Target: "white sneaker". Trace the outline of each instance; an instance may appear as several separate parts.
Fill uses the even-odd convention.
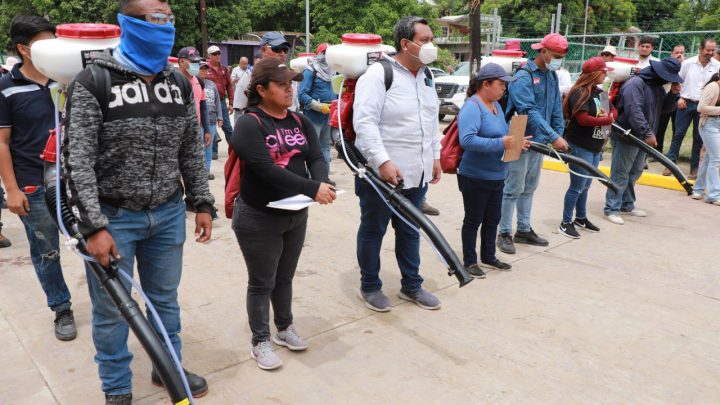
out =
[[[272,370],[282,366],[282,362],[278,356],[274,353],[272,345],[269,341],[263,341],[252,347],[251,356],[256,360],[258,367],[264,370]]]
[[[307,349],[308,347],[307,343],[301,338],[295,329],[294,325],[291,324],[286,330],[280,331],[271,338],[272,342],[280,346],[284,346],[293,351],[301,351]]]
[[[690,197],[695,200],[700,200],[703,198],[703,194],[695,191],[694,190],[690,196]]]
[[[607,220],[615,224],[619,225],[623,225],[624,221],[618,213],[612,213],[610,214],[606,214],[605,217]]]
[[[638,208],[635,208],[631,211],[621,211],[621,214],[624,214],[637,217],[647,217],[647,212],[643,210]]]
[[[707,201],[705,201],[709,204],[716,205],[716,206],[720,206],[720,199],[717,200]]]

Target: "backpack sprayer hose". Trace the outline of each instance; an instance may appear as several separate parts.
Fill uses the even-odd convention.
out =
[[[689,195],[693,194],[693,188],[692,186],[677,165],[666,156],[642,140],[632,134],[630,129],[626,129],[613,122],[612,127],[621,133],[623,137],[640,148],[642,150],[653,157],[671,171],[674,176]]]
[[[159,315],[139,284],[126,272],[120,269],[116,261],[111,259],[110,269],[103,268],[95,259],[87,254],[86,240],[79,230],[73,214],[67,204],[60,178],[60,150],[61,130],[59,116],[59,95],[54,100],[57,107],[55,115],[56,136],[55,147],[56,154],[55,162],[46,161],[45,169],[46,202],[49,207],[54,207],[58,227],[66,238],[66,246],[85,260],[92,271],[117,307],[150,358],[173,403],[177,405],[194,404],[191,391],[181,364]],[[161,342],[138,306],[118,279],[118,273],[135,287],[154,318],[163,338],[165,347]]]
[[[352,144],[346,144],[342,128],[341,106],[342,92],[345,80],[343,79],[339,89],[337,110],[338,116],[338,126],[340,146],[336,148],[343,154],[343,159],[356,175],[370,185],[392,212],[412,229],[422,236],[431,247],[448,270],[448,275],[454,275],[458,279],[460,288],[473,280],[442,234],[432,222],[399,192],[403,186],[392,188],[380,178],[373,168],[369,166],[367,161],[360,151]]]

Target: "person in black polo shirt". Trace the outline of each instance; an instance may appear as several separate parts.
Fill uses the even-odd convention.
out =
[[[49,87],[52,81],[40,73],[32,63],[30,47],[35,41],[54,38],[54,26],[42,17],[34,16],[16,16],[11,23],[11,40],[22,61],[14,66],[9,74],[0,78],[0,174],[7,190],[8,209],[21,217],[29,241],[31,258],[38,278],[47,298],[47,304],[55,313],[55,336],[61,340],[72,340],[77,336],[70,300],[71,296],[63,276],[60,260],[58,231],[45,204],[45,191],[43,187],[44,169],[40,157],[49,136],[49,130],[55,127],[55,107],[51,98]]]

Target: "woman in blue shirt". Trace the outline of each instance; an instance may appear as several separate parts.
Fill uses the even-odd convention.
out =
[[[496,258],[495,251],[495,240],[500,219],[504,183],[507,173],[506,164],[501,160],[505,150],[513,146],[514,140],[508,135],[509,129],[504,112],[498,101],[503,97],[508,82],[516,79],[507,75],[502,67],[494,63],[490,63],[480,69],[476,77],[470,83],[467,99],[458,116],[459,142],[464,151],[458,170],[458,184],[463,197],[465,215],[461,232],[464,264],[471,275],[477,278],[484,278],[485,274],[478,264],[476,249],[478,229],[481,227],[480,263],[487,268],[509,271],[512,267]]]

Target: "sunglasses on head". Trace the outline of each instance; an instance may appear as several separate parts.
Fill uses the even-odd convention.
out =
[[[289,52],[289,48],[286,46],[281,45],[279,46],[271,46],[271,50],[276,53],[283,53],[287,54]]]

